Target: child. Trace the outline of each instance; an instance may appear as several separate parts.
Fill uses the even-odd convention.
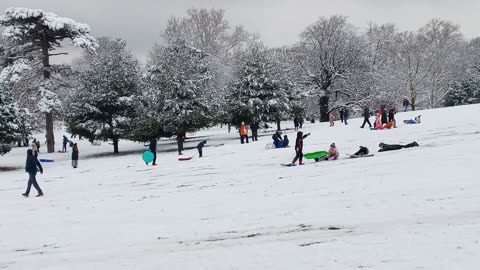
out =
[[[334,123],[335,117],[332,111],[329,115],[329,117],[330,127],[334,126]]]
[[[381,152],[397,150],[405,148],[418,147],[419,145],[418,143],[414,141],[414,142],[405,145],[393,144],[384,144],[383,142],[379,144],[379,152]]]
[[[334,142],[330,146],[327,157],[325,157],[325,160],[337,160],[339,156],[339,153]]]
[[[287,146],[288,148],[289,140],[287,136],[288,135],[284,135],[283,143],[283,147],[286,148]]]
[[[379,119],[378,114],[374,123],[374,129],[379,130],[380,128],[381,130],[383,126],[382,125],[380,118]]]
[[[414,121],[413,119],[405,120],[404,121],[405,124],[417,124],[421,123],[420,117],[422,116],[420,115],[416,117],[415,117]]]
[[[368,155],[369,153],[369,149],[366,147],[362,146],[358,147],[361,148],[353,155],[358,156]]]
[[[79,155],[78,147],[77,143],[74,143],[72,151],[72,166],[73,168],[77,168],[78,167],[78,163]]]
[[[199,154],[200,159],[201,158],[203,154],[203,150],[202,152],[204,146],[207,142],[208,141],[204,140],[197,145],[197,149]]]
[[[299,165],[303,165],[303,161],[302,163],[303,157],[303,139],[304,139],[310,135],[310,133],[303,135],[303,132],[299,131],[297,134],[296,142],[295,147],[296,155],[291,164],[294,165],[298,159],[299,161]]]

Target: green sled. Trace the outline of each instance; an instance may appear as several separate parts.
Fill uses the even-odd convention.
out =
[[[327,151],[318,151],[316,152],[315,152],[304,154],[304,158],[309,159],[315,159],[315,161],[317,161],[321,158],[325,157],[329,154],[328,153]]]
[[[147,150],[143,152],[142,157],[144,161],[144,162],[148,163],[153,161],[154,157],[153,153],[152,152]]]

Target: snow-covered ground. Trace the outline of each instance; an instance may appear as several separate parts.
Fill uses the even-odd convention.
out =
[[[265,144],[271,141],[270,135],[262,136],[258,142],[241,145],[235,134],[219,128],[198,132],[195,136],[208,136],[208,147],[204,149],[205,158],[179,162],[174,151],[158,153],[159,167],[146,166],[141,159],[142,144],[122,142],[119,150],[129,154],[112,157],[112,145],[91,146],[85,141],[80,142],[79,169],[71,169],[69,153],[41,154],[40,158],[55,158],[55,163],[44,163],[45,174],[37,176],[46,195],[41,198],[22,198],[28,176],[21,170],[0,173],[0,269],[284,269],[477,269],[480,255],[480,157],[480,105],[459,107],[397,114],[398,128],[382,131],[360,130],[361,119],[351,119],[348,126],[338,123],[331,129],[326,123],[306,124],[303,131],[313,133],[305,141],[304,153],[326,149],[334,141],[342,154],[342,160],[316,163],[308,160],[306,166],[288,167],[279,166],[295,157],[293,148],[265,150]],[[19,148],[0,158],[0,166],[24,167],[26,148]],[[416,140],[420,147],[378,154],[378,143],[408,143]],[[361,144],[376,152],[374,157],[347,160],[345,153],[354,153]],[[423,122],[419,125],[404,125],[401,121],[421,113]],[[161,140],[158,151],[174,149],[174,141]],[[294,131],[287,131],[290,140],[294,142]],[[57,133],[58,149],[62,133]],[[185,155],[193,154],[196,150],[186,150]],[[194,146],[196,142],[187,142],[186,146]]]

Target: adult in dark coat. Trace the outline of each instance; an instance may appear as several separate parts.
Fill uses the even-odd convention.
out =
[[[62,151],[62,152],[66,152],[67,150],[67,145],[69,140],[68,139],[64,134],[63,136]]]
[[[203,155],[203,148],[207,142],[208,141],[204,140],[198,144],[197,147],[197,148],[199,155],[200,159]]]
[[[368,107],[365,107],[363,113],[364,121],[361,127],[362,128],[364,128],[365,124],[368,123],[370,128],[372,127],[372,125],[369,120],[370,116],[370,111]]]
[[[259,125],[257,121],[256,123],[255,119],[250,125],[250,128],[252,132],[252,141],[258,141],[258,133]]]
[[[153,160],[152,166],[154,165],[158,165],[156,163],[156,159],[157,155],[156,154],[157,146],[157,142],[156,138],[152,138],[150,141],[149,148],[150,151],[152,152],[154,157]],[[148,166],[148,163],[147,164]]]
[[[41,174],[43,174],[43,169],[40,163],[37,158],[33,155],[33,151],[29,148],[27,151],[27,156],[25,169],[28,174],[29,174],[29,178],[26,192],[22,194],[24,197],[28,197],[30,192],[30,191],[32,184],[37,191],[38,193],[39,194],[35,197],[39,197],[44,195],[36,180],[37,169],[38,170],[39,169]]]
[[[345,125],[348,125],[348,122],[347,121],[349,117],[349,112],[347,108],[344,109],[343,117]]]
[[[345,117],[345,110],[342,108],[340,111],[340,119],[343,124]]]
[[[289,140],[287,135],[284,135],[283,141],[283,145],[284,149],[286,146],[287,148],[289,144]]]
[[[184,150],[183,146],[185,138],[185,133],[177,135],[177,139],[178,153],[180,155],[182,155],[182,151]]]
[[[419,146],[417,142],[414,141],[414,142],[405,145],[393,144],[384,144],[383,142],[379,144],[380,150],[379,148],[379,152],[381,152],[397,150],[405,148],[417,147]]]
[[[382,124],[384,124],[388,123],[388,119],[387,112],[384,105],[383,107],[382,105],[382,111],[381,120]]]
[[[296,116],[295,115],[294,122],[294,127],[295,131],[298,131],[300,123],[299,118]]]
[[[77,168],[78,166],[79,152],[77,143],[74,143],[74,145],[72,149],[72,166],[73,168]]]

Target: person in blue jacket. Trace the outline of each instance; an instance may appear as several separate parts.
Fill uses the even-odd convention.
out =
[[[40,163],[37,158],[33,155],[33,151],[29,148],[27,151],[27,156],[25,169],[28,174],[29,174],[29,178],[26,192],[22,194],[24,197],[28,197],[30,192],[31,186],[33,185],[36,190],[37,190],[38,194],[36,197],[44,196],[43,192],[39,186],[36,179],[37,170],[39,170],[42,175],[43,173],[43,169]]]

